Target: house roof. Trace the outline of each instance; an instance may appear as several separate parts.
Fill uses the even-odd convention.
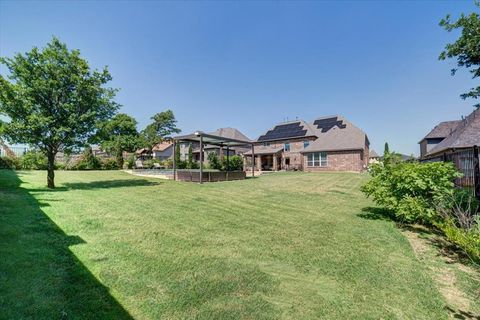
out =
[[[360,129],[341,116],[337,115],[337,116],[324,117],[314,120],[313,125],[315,129],[315,133],[318,138],[303,150],[302,152],[332,151],[341,150],[364,150],[369,143],[367,135]]]
[[[480,109],[477,109],[464,119],[465,120],[460,120],[458,124],[452,132],[442,141],[429,151],[427,155],[430,155],[444,151],[448,149],[458,148],[462,148],[471,147],[476,145],[480,145]]]
[[[208,134],[212,135],[233,139],[247,141],[251,141],[250,139],[237,129],[235,128],[228,127],[226,128],[220,128],[213,132],[212,132]]]
[[[279,152],[283,150],[283,146],[278,147],[270,146],[265,146],[261,145],[263,146],[254,146],[254,151],[255,155],[259,155],[274,154]],[[251,150],[245,152],[244,155],[250,155],[251,157]]]
[[[150,153],[150,150],[147,148],[140,148],[142,149],[138,149],[136,152],[135,150],[135,154],[137,154]]]
[[[456,120],[452,121],[445,121],[440,123],[431,130],[422,140],[428,139],[441,138],[445,138],[450,135],[453,131],[461,122],[461,120]]]
[[[262,135],[258,137],[256,141],[259,142],[286,140],[294,138],[300,138],[307,137],[316,136],[315,131],[309,124],[302,120],[296,120],[277,124],[268,130]]]
[[[156,144],[152,149],[152,151],[164,151],[170,147],[173,146],[173,143],[164,141],[164,142]]]
[[[371,151],[370,149],[369,156],[371,158],[377,158],[381,157],[376,153],[376,151],[372,149]]]

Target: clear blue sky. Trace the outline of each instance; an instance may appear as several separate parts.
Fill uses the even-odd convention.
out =
[[[385,141],[389,142],[392,149],[407,154],[418,153],[418,141],[439,121],[456,119],[473,111],[472,101],[462,101],[458,95],[475,85],[466,73],[450,76],[453,62],[438,61],[437,57],[446,43],[455,39],[457,33],[449,34],[438,26],[439,20],[449,13],[457,17],[459,13],[478,10],[472,1],[350,2],[232,2],[78,1],[52,2],[0,1],[0,56],[10,56],[16,52],[25,52],[35,46],[43,46],[55,34],[71,48],[78,48],[94,68],[108,65],[114,78],[112,86],[122,89],[116,99],[123,106],[121,111],[134,116],[142,130],[153,114],[169,108],[173,110],[184,134],[198,129],[206,131],[228,126],[238,128],[251,138],[256,138],[266,130],[286,118],[293,119],[297,117],[310,121],[319,116],[341,114],[366,131],[374,148],[381,153]]]

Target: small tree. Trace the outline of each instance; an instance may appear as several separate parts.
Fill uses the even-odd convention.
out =
[[[452,22],[450,15],[440,21],[440,26],[449,32],[457,29],[461,29],[461,36],[453,43],[447,44],[444,51],[440,53],[439,60],[445,60],[448,58],[456,58],[456,63],[459,68],[466,68],[472,75],[473,79],[480,77],[480,17],[478,13],[475,12],[468,15],[462,14],[458,20]],[[471,88],[470,91],[461,95],[462,99],[472,98],[477,100],[480,96],[480,86]],[[452,75],[455,75],[457,69],[455,68],[451,70]],[[476,103],[475,107],[480,108],[480,103]],[[478,1],[475,5],[479,6]]]
[[[176,127],[176,122],[177,122],[173,113],[171,110],[167,110],[156,114],[151,118],[154,121],[146,127],[142,132],[144,138],[148,148],[152,148],[156,144],[160,143],[166,139],[171,138],[172,133],[179,133],[182,131]]]
[[[104,122],[99,125],[99,131],[97,136],[100,141],[101,147],[106,151],[115,155],[118,168],[123,168],[123,151],[131,152],[135,151],[139,144],[139,135],[136,128],[137,123],[135,119],[125,114],[116,114],[111,120]]]
[[[216,152],[209,152],[207,157],[209,164],[212,169],[220,170],[222,169],[222,165],[220,161]]]
[[[188,169],[192,169],[193,167],[193,149],[192,144],[189,145],[188,154],[188,163],[187,165]]]
[[[178,167],[179,162],[180,164],[181,158],[180,146],[177,142],[174,153],[175,161]]]
[[[7,67],[9,74],[7,78],[0,75],[0,113],[8,117],[7,122],[3,126],[4,135],[14,143],[24,143],[29,144],[40,150],[47,156],[48,164],[47,184],[49,188],[54,188],[54,162],[56,154],[60,151],[66,151],[83,146],[96,131],[96,123],[110,119],[119,107],[113,100],[116,90],[104,87],[112,78],[106,67],[101,71],[91,70],[86,60],[82,59],[78,50],[68,50],[67,45],[54,38],[41,50],[35,47],[31,51],[24,54],[17,54],[12,58],[0,58],[0,63]]]

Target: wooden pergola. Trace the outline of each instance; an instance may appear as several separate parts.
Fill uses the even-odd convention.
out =
[[[227,150],[227,168],[229,161],[229,149],[232,147],[243,147],[250,146],[252,154],[254,156],[254,146],[252,141],[248,141],[244,140],[229,138],[216,135],[208,134],[201,131],[197,131],[191,134],[179,136],[173,138],[173,148],[174,152],[173,163],[173,173],[174,181],[176,178],[176,173],[177,167],[175,153],[176,148],[176,144],[182,142],[191,142],[198,143],[200,148],[199,154],[200,158],[199,182],[203,184],[203,172],[204,150],[204,144],[219,146],[222,150],[225,146]],[[252,177],[254,177],[255,163],[253,159],[251,168],[252,172]]]

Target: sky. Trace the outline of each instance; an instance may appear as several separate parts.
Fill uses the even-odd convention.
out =
[[[94,69],[108,66],[113,78],[109,86],[120,89],[115,100],[122,105],[121,112],[131,115],[139,122],[138,129],[143,129],[155,113],[169,109],[173,110],[183,134],[201,130],[207,132],[223,127],[235,127],[254,140],[277,123],[298,118],[309,122],[318,117],[340,114],[367,133],[373,149],[381,153],[386,141],[394,151],[419,155],[418,143],[438,122],[457,119],[472,112],[474,101],[462,101],[458,95],[477,85],[465,71],[452,77],[450,73],[456,61],[439,61],[438,57],[444,46],[458,37],[458,32],[448,33],[439,26],[439,21],[449,13],[453,16],[478,10],[473,1],[339,1],[335,2],[269,1],[236,2],[232,1],[185,1],[179,2],[157,1],[0,1],[0,57],[28,51],[34,46],[43,47],[54,35],[73,49],[78,49]],[[5,74],[7,69],[0,67],[0,73]]]

